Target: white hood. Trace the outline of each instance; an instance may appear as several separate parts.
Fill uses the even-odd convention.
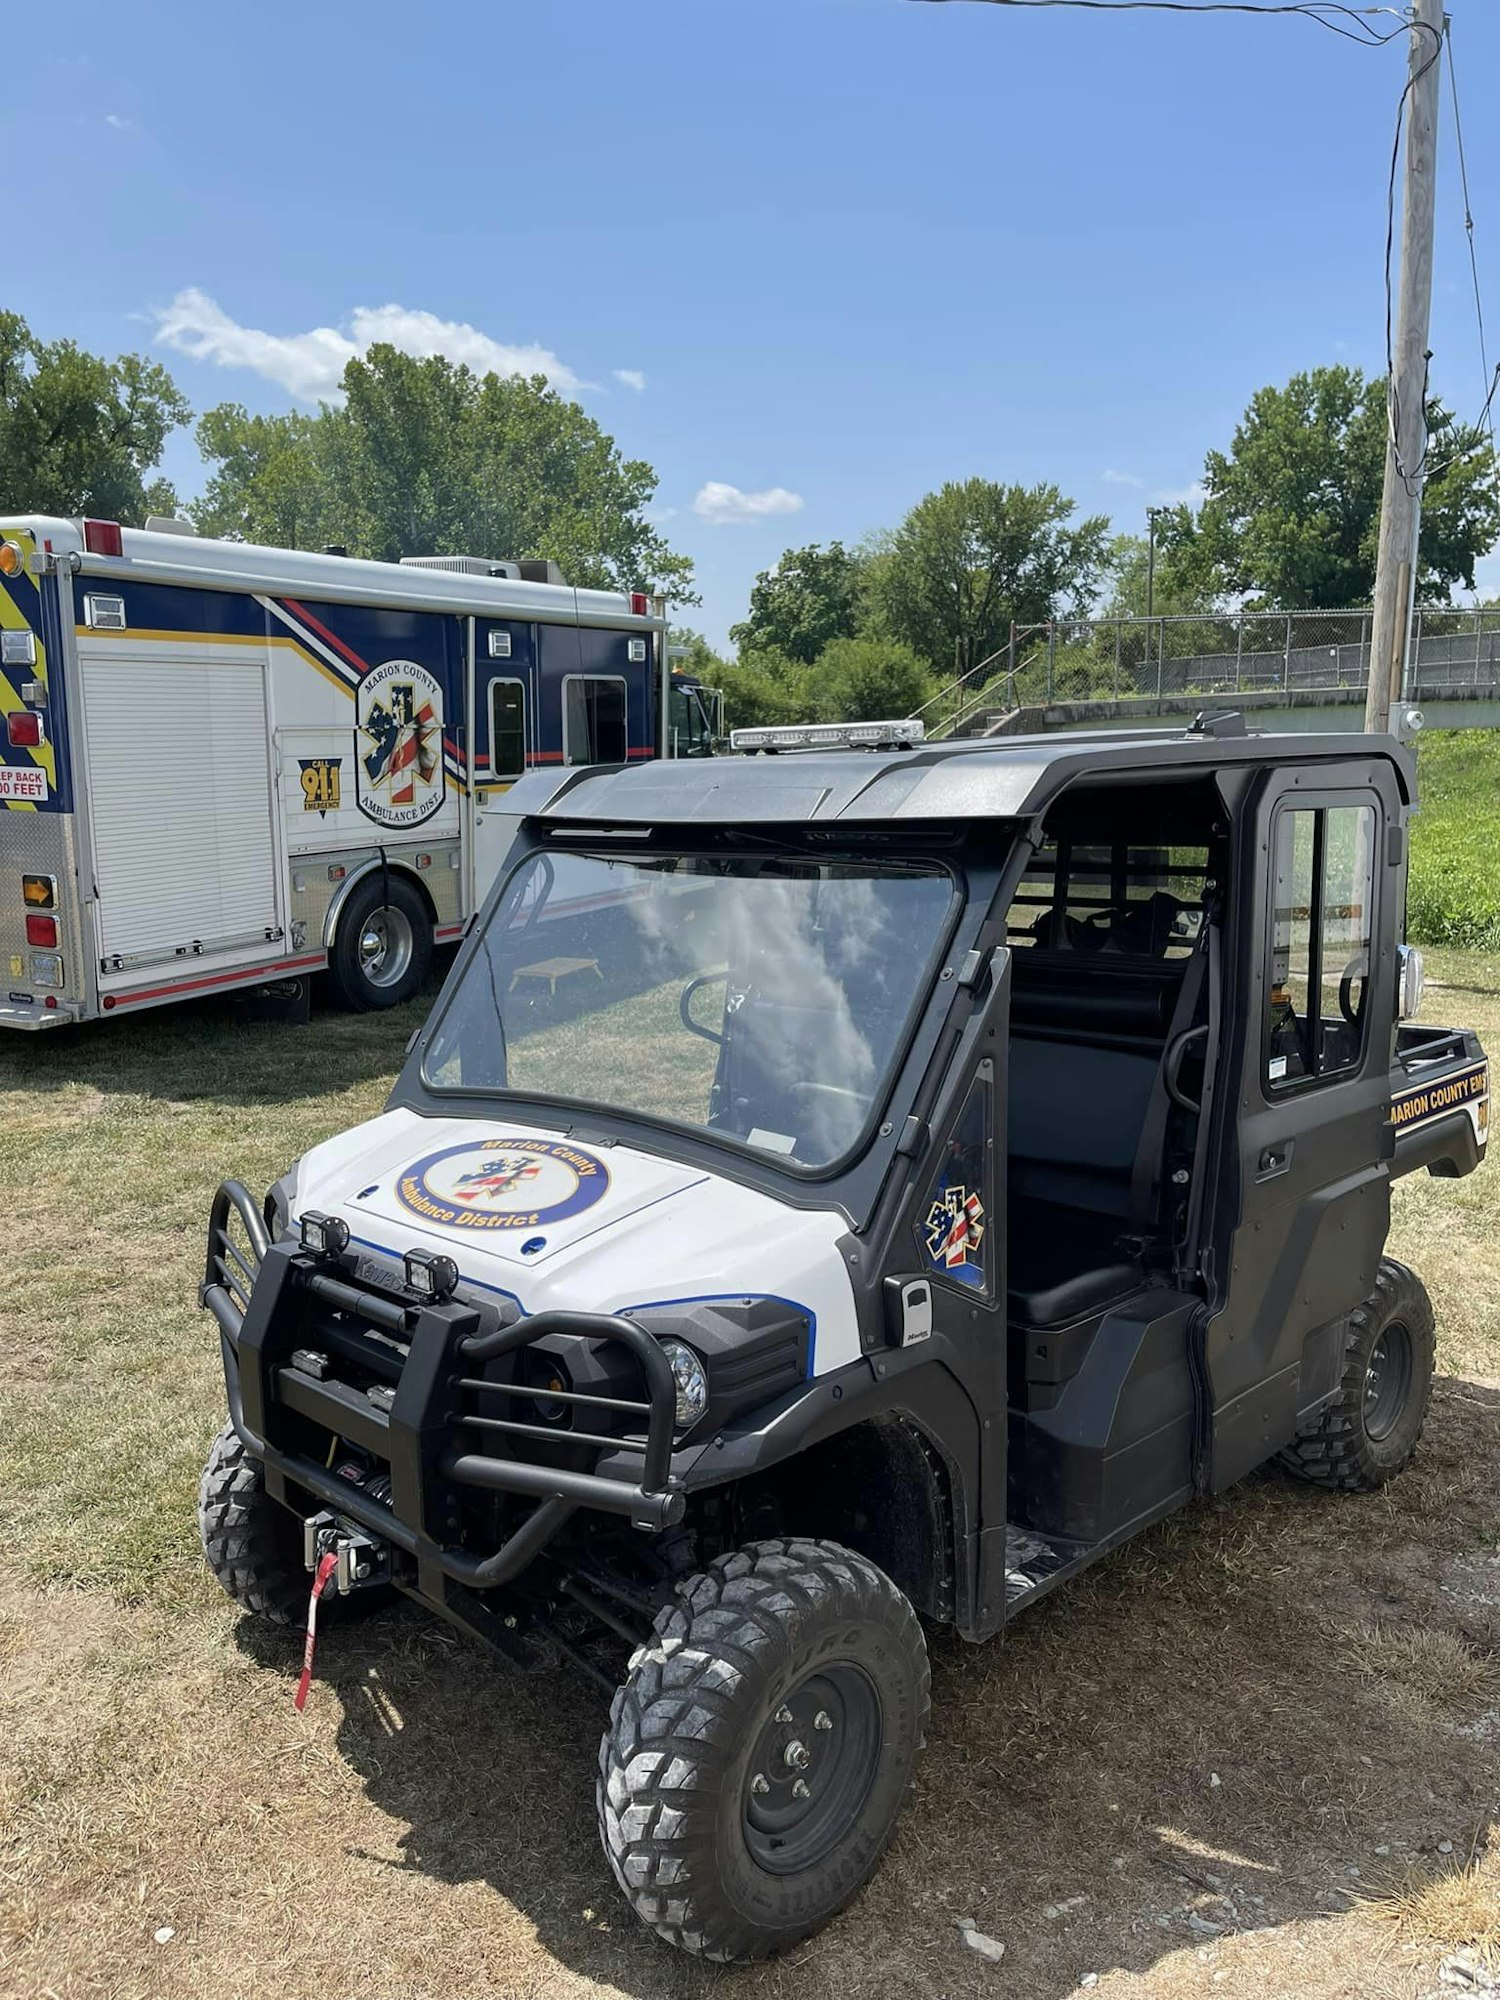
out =
[[[439,1251],[454,1258],[465,1281],[515,1297],[527,1313],[557,1307],[602,1311],[691,1299],[763,1294],[789,1299],[808,1313],[814,1324],[814,1372],[820,1374],[858,1357],[860,1348],[852,1293],[839,1241],[848,1225],[839,1211],[796,1209],[709,1171],[685,1167],[622,1144],[586,1144],[500,1116],[489,1120],[425,1118],[405,1109],[387,1113],[310,1151],[297,1168],[292,1208],[343,1216],[357,1245],[398,1261],[407,1250]]]

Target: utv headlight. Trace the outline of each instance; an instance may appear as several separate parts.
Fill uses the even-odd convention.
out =
[[[685,1429],[698,1421],[705,1413],[708,1402],[708,1386],[706,1370],[701,1359],[690,1347],[675,1339],[665,1339],[660,1344],[671,1368],[676,1387],[675,1420],[678,1427]]]

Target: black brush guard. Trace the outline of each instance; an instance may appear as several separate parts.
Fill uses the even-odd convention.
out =
[[[273,1242],[249,1190],[232,1180],[221,1185],[212,1204],[201,1303],[219,1323],[231,1423],[244,1444],[265,1465],[268,1489],[283,1500],[287,1482],[415,1559],[419,1594],[441,1601],[440,1577],[478,1591],[509,1583],[582,1507],[628,1517],[637,1528],[659,1530],[681,1519],[685,1499],[670,1477],[676,1387],[667,1358],[647,1330],[615,1314],[547,1311],[485,1334],[477,1311],[455,1299],[422,1302],[355,1278],[337,1258],[316,1255],[290,1240]],[[567,1395],[559,1399],[647,1420],[640,1482],[457,1451],[454,1430],[472,1425],[522,1439],[545,1434],[519,1420],[458,1413],[463,1389],[534,1400],[536,1389],[477,1379],[467,1371],[553,1334],[619,1343],[635,1357],[645,1379],[648,1401]],[[388,1410],[338,1379],[320,1379],[291,1365],[294,1352],[308,1343],[308,1316],[322,1308],[314,1338],[332,1357],[358,1349],[362,1365],[371,1362],[358,1330],[372,1329],[408,1346],[403,1362],[393,1346],[387,1366],[394,1385]],[[389,1505],[277,1438],[290,1410],[390,1463]],[[482,1557],[453,1544],[459,1489],[499,1491],[537,1502],[497,1550]],[[628,1440],[568,1432],[565,1441],[629,1451]],[[230,1230],[237,1216],[251,1254],[238,1247]]]

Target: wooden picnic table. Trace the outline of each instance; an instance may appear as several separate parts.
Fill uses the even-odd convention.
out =
[[[517,968],[512,975],[509,990],[514,991],[518,983],[524,979],[547,981],[550,996],[554,998],[558,981],[571,975],[591,971],[602,981],[603,977],[597,959],[577,957],[555,957]]]

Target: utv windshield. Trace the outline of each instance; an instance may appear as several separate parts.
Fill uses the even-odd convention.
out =
[[[423,1078],[432,1090],[567,1099],[700,1128],[807,1168],[828,1168],[853,1148],[883,1095],[956,895],[952,877],[940,868],[786,857],[549,853],[530,855],[511,878],[438,1025],[424,1061]]]

